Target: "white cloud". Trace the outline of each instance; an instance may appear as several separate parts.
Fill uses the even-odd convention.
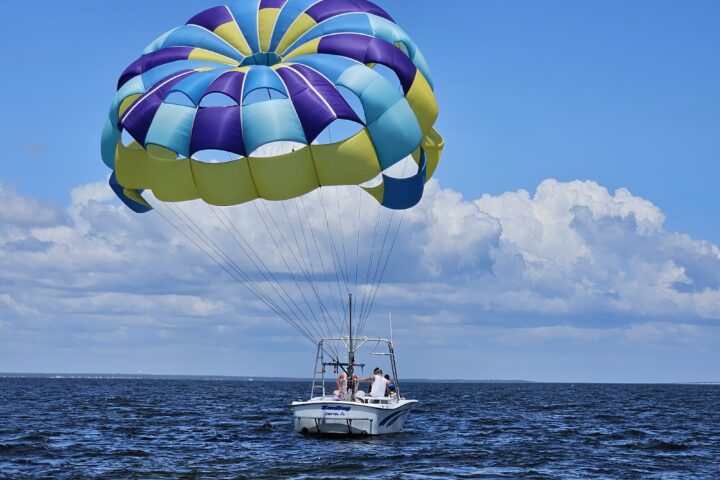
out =
[[[355,189],[342,189],[319,196],[314,192],[299,203],[250,204],[228,211],[227,219],[197,202],[161,212],[187,234],[196,227],[232,255],[276,306],[301,319],[320,296],[332,322],[341,319],[339,295],[345,291],[345,279],[332,273],[339,258],[352,291],[356,275],[360,284],[355,296],[359,315],[364,293],[371,290],[364,280],[380,273],[385,262],[376,263],[392,242],[398,220],[404,218],[393,256],[375,304],[377,312],[397,311],[396,327],[410,343],[443,345],[468,343],[472,335],[493,335],[498,342],[653,342],[676,337],[690,343],[699,339],[708,321],[720,320],[720,251],[715,245],[664,229],[664,214],[654,205],[622,188],[612,193],[593,181],[563,183],[547,179],[532,195],[524,190],[469,200],[431,180],[421,205],[405,213],[379,213],[374,200]],[[156,213],[136,215],[117,202],[104,181],[73,189],[70,206],[63,210],[18,194],[0,184],[0,199],[6,207],[0,214],[0,319],[5,339],[51,330],[64,339],[109,345],[148,340],[208,343],[229,341],[240,332],[249,332],[242,342],[259,336],[288,343],[292,332],[265,303],[248,293]],[[246,239],[275,278],[257,273],[242,251]],[[385,319],[376,317],[367,331],[384,331]],[[193,218],[193,224],[182,220],[185,212]],[[303,287],[298,290],[287,268]],[[306,271],[316,280],[308,284]],[[327,236],[328,224],[335,236]]]
[[[546,312],[549,307],[554,311],[581,314],[613,312],[642,316],[683,316],[720,318],[717,302],[720,298],[720,252],[717,247],[706,242],[691,239],[686,235],[664,231],[664,214],[648,200],[633,196],[623,188],[612,194],[594,182],[577,182],[561,183],[549,179],[540,185],[533,197],[526,191],[513,192],[494,197],[486,195],[470,203],[460,199],[444,208],[451,212],[474,204],[478,210],[477,216],[496,220],[500,226],[499,248],[487,248],[492,259],[492,276],[473,281],[469,288],[477,287],[476,298],[502,302],[503,297],[512,299],[507,306],[497,305],[501,309],[513,310],[513,305],[529,312]],[[431,189],[429,201],[447,196]],[[452,273],[457,265],[450,263],[445,270]]]
[[[696,325],[681,323],[655,322],[651,321],[616,327],[581,327],[565,324],[551,325],[525,328],[495,329],[492,334],[494,341],[503,344],[521,344],[528,345],[536,343],[567,343],[588,344],[602,342],[606,343],[617,342],[627,342],[640,344],[648,342],[679,343],[693,343],[702,333],[702,329]]]
[[[29,226],[42,225],[58,222],[61,218],[58,211],[54,208],[43,205],[35,199],[19,195],[15,191],[0,183],[0,204],[3,206],[0,209],[0,225],[5,224],[16,225],[25,227]]]
[[[37,315],[39,312],[36,310],[16,301],[11,295],[7,294],[0,294],[0,305],[1,305],[8,309],[10,314],[13,314],[19,317],[28,317],[32,315]]]

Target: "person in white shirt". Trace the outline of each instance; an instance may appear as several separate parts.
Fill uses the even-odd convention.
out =
[[[383,377],[383,371],[379,368],[375,368],[373,376],[360,379],[360,382],[369,381],[373,382],[371,387],[370,396],[374,397],[379,398],[385,397],[386,390],[389,380]]]

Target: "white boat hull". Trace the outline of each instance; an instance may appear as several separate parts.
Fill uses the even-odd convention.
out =
[[[417,400],[401,400],[395,403],[374,404],[345,401],[335,401],[322,398],[316,398],[306,402],[292,402],[294,417],[294,428],[296,432],[308,434],[349,435],[379,435],[396,433],[400,432],[409,413]]]

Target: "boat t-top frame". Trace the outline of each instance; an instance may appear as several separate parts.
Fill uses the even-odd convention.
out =
[[[356,390],[354,374],[354,367],[359,366],[364,367],[364,364],[360,364],[355,361],[355,352],[365,345],[376,345],[370,355],[378,355],[389,356],[390,360],[395,392],[395,401],[400,400],[400,389],[393,345],[391,340],[380,338],[371,338],[365,337],[353,338],[352,307],[352,294],[349,294],[349,336],[323,338],[318,341],[315,367],[313,373],[313,379],[310,397],[314,398],[317,387],[321,387],[322,397],[326,398],[325,371],[326,366],[332,366],[336,369],[341,368],[347,375],[347,383],[351,401],[356,401]],[[348,362],[342,362],[337,358],[333,358],[332,362],[325,362],[325,343],[330,343],[338,347],[344,347],[348,353]],[[387,348],[387,352],[376,352],[377,347],[384,344]],[[321,377],[321,383],[317,385],[318,373]]]
[[[386,339],[362,337],[353,339],[351,355],[350,337],[345,337],[324,338],[319,340],[317,346],[317,352],[311,392],[311,398],[316,397],[316,391],[320,388],[322,397],[327,397],[325,371],[328,366],[341,369],[348,375],[348,390],[351,401],[355,401],[355,389],[353,376],[355,367],[364,367],[365,364],[359,363],[354,361],[354,353],[364,346],[375,346],[370,355],[383,356],[389,356],[395,392],[394,400],[400,400],[400,389],[393,345],[391,341]],[[352,358],[353,361],[343,362],[333,359],[329,362],[325,361],[327,343],[348,349],[348,359]],[[386,346],[388,351],[375,351],[380,346]]]

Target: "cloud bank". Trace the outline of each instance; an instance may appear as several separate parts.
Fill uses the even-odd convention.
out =
[[[438,371],[424,364],[413,376],[443,376],[442,369],[478,358],[485,377],[522,376],[543,379],[541,370],[528,367],[528,362],[544,358],[561,379],[597,366],[605,352],[617,352],[621,359],[644,352],[644,358],[700,352],[716,339],[720,314],[720,250],[713,244],[665,229],[663,212],[649,201],[622,189],[612,192],[592,181],[562,183],[551,179],[541,183],[533,194],[524,190],[470,200],[432,180],[420,206],[405,213],[390,263],[367,332],[386,334],[384,312],[393,311],[397,334],[408,348],[410,359],[438,362]],[[278,373],[279,350],[304,351],[294,331],[260,301],[245,290],[157,214],[135,215],[117,202],[104,181],[74,188],[67,209],[45,204],[0,185],[0,371],[47,370],[126,370],[127,356],[169,373]],[[385,222],[378,229],[376,212],[357,191],[343,190],[321,203],[308,201],[285,213],[275,203],[269,216],[253,206],[230,213],[227,219],[263,254],[263,261],[288,297],[302,303],[301,292],[294,290],[288,271],[302,278],[303,268],[291,258],[305,252],[315,261],[305,269],[318,277],[334,262],[332,239],[306,236],[278,249],[268,247],[281,238],[299,237],[301,224],[319,232],[328,227],[344,238],[350,261],[347,275],[352,284],[354,262],[358,262],[359,293],[374,235],[383,238]],[[198,228],[214,237],[225,251],[233,251],[234,238],[217,235],[226,225],[195,204],[184,211],[195,216]],[[228,352],[266,352],[267,368],[239,369],[226,363],[246,360]],[[597,354],[575,370],[560,365],[577,351]],[[327,277],[320,292],[329,304],[335,283]],[[605,379],[612,377],[613,361],[607,360]],[[263,286],[262,276],[252,272],[252,278]],[[302,222],[282,222],[283,214]],[[263,218],[276,222],[268,228],[262,225]],[[306,375],[304,363],[293,373]],[[701,361],[691,355],[685,364]],[[653,363],[641,368],[646,376]],[[394,222],[387,237],[393,239]]]
[[[664,214],[652,203],[621,188],[612,194],[595,182],[561,182],[547,180],[540,184],[534,195],[521,191],[467,201],[457,193],[432,183],[427,201],[411,215],[411,244],[420,245],[427,276],[447,286],[452,297],[465,290],[465,300],[491,312],[524,312],[541,315],[551,313],[596,317],[600,313],[614,314],[630,319],[637,317],[720,319],[720,251],[715,245],[663,229]]]

